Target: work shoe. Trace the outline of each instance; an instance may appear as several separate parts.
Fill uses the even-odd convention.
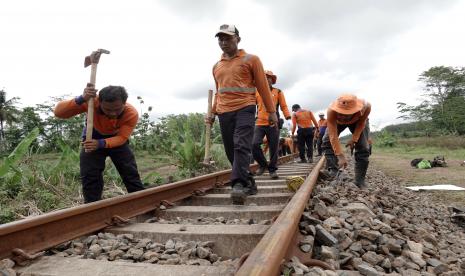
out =
[[[235,205],[244,205],[245,199],[246,199],[246,195],[244,187],[241,183],[237,183],[233,185],[231,195],[232,203]]]
[[[246,195],[254,195],[258,193],[258,190],[256,185],[255,180],[252,176],[249,176],[249,185],[244,188],[244,191]]]
[[[313,158],[309,158],[307,162],[309,163],[313,163]]]
[[[301,160],[297,162],[299,163],[307,163],[307,160],[305,159],[301,159]]]
[[[267,169],[264,167],[258,167],[260,168],[256,171],[255,175],[260,176],[261,174],[262,176],[265,171]]]
[[[271,179],[278,179],[279,177],[276,171],[271,172],[269,174]]]

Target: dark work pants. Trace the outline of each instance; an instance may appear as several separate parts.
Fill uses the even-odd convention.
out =
[[[249,170],[250,158],[254,128],[256,107],[255,105],[251,105],[238,110],[224,113],[218,115],[223,142],[226,154],[232,166],[231,185],[239,182],[246,186],[250,186],[249,177]]]
[[[323,137],[326,132],[326,130],[322,131],[320,131],[317,138],[317,147],[318,155],[322,155],[322,141]]]
[[[307,153],[306,155],[308,159],[312,159],[313,157],[313,133],[314,127],[309,127],[311,128],[299,128],[297,131],[298,144],[299,154],[301,160],[306,160],[305,155],[305,149],[307,146]]]
[[[355,145],[355,163],[365,163],[369,161],[369,146],[368,142],[369,128],[368,122],[362,132],[358,141]],[[337,170],[337,159],[334,153],[329,137],[329,132],[327,128],[325,135],[323,137],[322,148],[327,159],[327,170]],[[357,123],[349,125],[337,125],[338,135],[348,127],[352,134],[354,132],[356,127]]]
[[[142,190],[144,189],[137,168],[135,158],[127,142],[123,145],[115,148],[109,148],[99,149],[93,152],[87,153],[82,148],[80,155],[80,172],[85,203],[97,201],[101,199],[103,188],[103,172],[105,168],[105,161],[107,156],[110,157],[121,177],[129,193]]]
[[[253,156],[254,158],[261,167],[268,168],[268,172],[273,172],[277,170],[278,151],[279,135],[279,131],[276,127],[266,126],[255,126],[252,148]],[[263,143],[263,139],[266,135],[269,147],[270,162],[268,164],[264,154],[261,148],[261,144]]]

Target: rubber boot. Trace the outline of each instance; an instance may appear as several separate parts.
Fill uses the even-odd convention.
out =
[[[367,161],[360,161],[355,163],[355,184],[360,188],[365,188],[366,186],[365,179],[368,167],[369,162]]]

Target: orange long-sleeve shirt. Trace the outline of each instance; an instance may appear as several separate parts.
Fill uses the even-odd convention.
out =
[[[223,54],[220,61],[215,64],[213,68],[213,75],[216,87],[215,101],[212,110],[213,114],[221,114],[227,112],[235,111],[250,105],[256,105],[256,99],[255,94],[257,90],[262,98],[266,109],[269,113],[277,111],[276,110],[272,100],[268,83],[264,71],[262,63],[258,57],[247,53],[241,49],[234,57],[229,59]]]
[[[351,120],[347,121],[338,121],[338,113],[330,108],[328,108],[327,115],[327,129],[332,147],[336,156],[342,154],[342,148],[338,136],[337,125],[349,125],[357,123],[356,127],[352,136],[352,140],[357,143],[366,124],[366,121],[371,111],[371,103],[365,102],[364,106],[360,112],[353,114]]]
[[[112,137],[104,139],[105,143],[105,148],[113,148],[124,144],[128,139],[132,133],[138,121],[138,112],[133,106],[128,103],[126,103],[122,114],[116,119],[109,119],[99,108],[100,103],[97,96],[94,100],[94,129],[100,134],[104,136],[113,135]],[[61,101],[57,104],[54,111],[56,117],[66,119],[81,113],[87,112],[87,103],[77,104],[75,99]]]
[[[297,126],[299,126],[299,128],[309,128],[313,126],[318,126],[318,123],[315,118],[312,112],[307,110],[301,109],[299,110],[293,114],[292,119],[293,126],[292,129],[292,135],[294,135]]]
[[[318,125],[321,129],[321,127],[326,127],[327,125],[327,120],[325,119],[321,119],[318,121]]]
[[[280,108],[283,113],[285,118],[289,118],[292,116],[291,115],[288,109],[283,92],[276,88],[272,88],[271,90],[271,94],[274,105],[276,106],[279,104]],[[259,94],[260,93],[256,93],[256,97],[257,101],[258,109],[256,124],[258,126],[269,126],[269,114],[266,110],[263,100]]]

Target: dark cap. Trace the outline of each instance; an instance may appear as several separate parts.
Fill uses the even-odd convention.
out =
[[[299,104],[294,104],[292,107],[292,111],[296,111],[296,110],[301,108]]]

